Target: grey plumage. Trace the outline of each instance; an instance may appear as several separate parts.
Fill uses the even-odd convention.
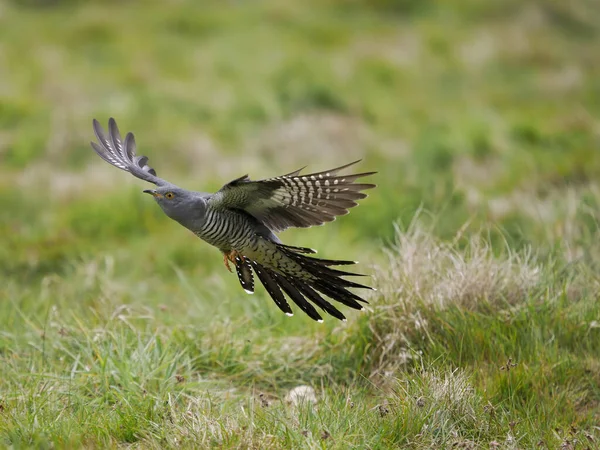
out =
[[[348,289],[353,288],[372,289],[368,286],[348,280],[343,277],[361,275],[337,269],[333,266],[355,264],[351,261],[321,259],[306,255],[315,254],[313,249],[282,244],[274,232],[291,227],[308,227],[332,221],[338,216],[347,214],[349,209],[357,205],[356,201],[367,196],[362,191],[376,186],[372,184],[356,183],[358,179],[376,173],[370,172],[340,176],[341,171],[357,163],[358,161],[327,171],[303,175],[300,169],[283,176],[253,181],[246,175],[230,182],[213,194],[185,190],[158,177],[155,170],[149,166],[147,156],[136,156],[136,145],[133,133],[128,133],[122,140],[115,121],[111,117],[107,134],[95,119],[92,124],[99,143],[91,142],[92,147],[101,158],[115,166],[157,186],[155,190],[147,190],[167,215],[222,252],[226,266],[230,271],[229,262],[233,263],[241,286],[248,293],[254,293],[254,272],[280,310],[289,315],[293,314],[285,295],[314,320],[322,320],[313,304],[334,317],[345,321],[344,315],[322,296],[328,297],[354,309],[360,310],[365,300]]]

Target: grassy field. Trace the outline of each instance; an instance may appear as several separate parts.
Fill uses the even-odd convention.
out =
[[[4,0],[0,12],[0,448],[341,448],[591,449],[600,447],[600,50],[600,8],[592,0],[479,2],[288,0],[244,2],[111,2]],[[135,131],[140,154],[146,154],[160,175],[190,189],[211,191],[244,172],[260,178],[289,172],[302,166],[319,171],[363,157],[360,170],[377,170],[377,188],[349,215],[321,228],[285,231],[285,243],[318,248],[322,257],[359,260],[377,288],[364,314],[346,310],[346,324],[329,317],[321,325],[298,313],[292,319],[282,314],[262,289],[249,297],[223,265],[220,253],[165,217],[151,199],[140,192],[148,186],[98,159],[89,146],[94,116],[104,124],[113,115],[124,131]],[[314,389],[315,398],[293,399],[289,393],[302,384]]]

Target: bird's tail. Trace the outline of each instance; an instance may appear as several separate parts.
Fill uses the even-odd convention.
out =
[[[310,317],[317,321],[323,321],[313,304],[319,307],[327,313],[341,320],[345,320],[345,316],[322,296],[326,296],[354,309],[363,310],[361,303],[367,303],[367,301],[347,289],[352,288],[373,289],[368,286],[344,279],[345,276],[363,276],[363,275],[332,268],[334,266],[355,264],[352,261],[321,259],[308,256],[306,254],[315,253],[313,249],[276,244],[276,250],[287,264],[279,264],[276,269],[246,256],[236,257],[236,267],[238,276],[243,288],[248,292],[252,292],[254,287],[252,272],[252,268],[267,291],[281,310],[288,315],[293,315],[292,310],[284,295],[284,293],[301,309]]]

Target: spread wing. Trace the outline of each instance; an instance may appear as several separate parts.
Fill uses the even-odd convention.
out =
[[[96,119],[93,120],[93,128],[99,143],[91,142],[91,146],[99,156],[107,162],[114,166],[130,173],[136,177],[160,186],[170,184],[157,176],[155,170],[147,164],[148,160],[147,156],[136,156],[136,145],[134,136],[131,132],[127,133],[124,142],[121,138],[118,128],[114,119],[110,118],[108,124],[109,129],[108,136],[105,131]]]
[[[211,199],[213,207],[242,209],[249,213],[273,230],[280,231],[290,227],[308,227],[332,221],[338,216],[347,214],[349,209],[357,205],[356,201],[367,196],[363,190],[375,187],[375,184],[355,183],[359,179],[377,172],[369,172],[347,175],[338,175],[339,172],[359,162],[361,160],[323,172],[300,175],[301,169],[282,176],[252,182],[247,175],[232,181],[221,188]]]

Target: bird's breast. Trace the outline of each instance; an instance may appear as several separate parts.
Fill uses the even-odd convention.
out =
[[[255,236],[255,232],[250,221],[246,216],[238,212],[226,210],[224,211],[208,209],[203,223],[195,229],[191,229],[195,234],[206,242],[225,251],[233,249],[241,251],[251,244]]]

